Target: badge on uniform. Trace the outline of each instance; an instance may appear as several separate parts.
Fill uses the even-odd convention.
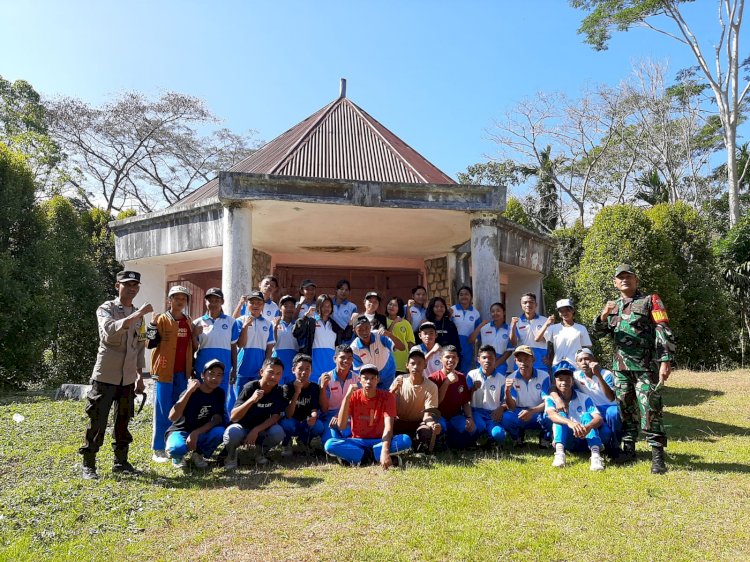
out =
[[[652,306],[651,315],[653,322],[658,324],[661,323],[668,323],[669,320],[667,312],[658,294],[653,294],[651,298],[651,302]]]

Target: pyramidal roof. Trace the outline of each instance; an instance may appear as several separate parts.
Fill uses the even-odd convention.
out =
[[[342,95],[232,167],[229,171],[286,176],[383,182],[455,184],[454,180],[440,170],[379,122],[345,96],[345,86],[342,80]],[[176,204],[180,206],[194,203],[218,194],[218,179],[216,177]]]

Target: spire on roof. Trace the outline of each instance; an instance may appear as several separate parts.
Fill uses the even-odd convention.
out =
[[[344,98],[346,98],[346,78],[341,78],[340,81],[340,92],[339,99]]]

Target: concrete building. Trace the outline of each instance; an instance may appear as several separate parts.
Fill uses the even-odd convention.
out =
[[[352,281],[352,299],[360,308],[366,290],[375,290],[385,297],[400,296],[406,300],[415,284],[427,285],[429,296],[442,295],[452,304],[457,287],[467,283],[473,287],[475,305],[486,318],[492,301],[508,301],[508,315],[518,315],[520,295],[531,290],[541,296],[541,279],[549,271],[552,241],[499,217],[505,206],[505,186],[459,185],[345,96],[345,81],[340,96],[180,202],[164,210],[113,222],[117,257],[127,268],[142,272],[143,285],[138,301],[152,303],[157,311],[166,306],[167,287],[180,283],[193,289],[192,316],[202,314],[202,295],[210,286],[222,286],[229,313],[241,296],[256,287],[261,277],[272,271],[280,280],[280,294],[297,294],[300,281],[311,277],[318,285],[318,292],[333,292],[336,282],[343,277]]]

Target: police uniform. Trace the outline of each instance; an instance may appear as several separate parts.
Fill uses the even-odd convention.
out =
[[[114,431],[114,444],[115,468],[126,466],[129,446],[133,438],[128,429],[128,424],[134,413],[135,384],[138,374],[145,365],[145,322],[143,318],[136,319],[128,326],[124,326],[125,319],[139,309],[135,306],[124,306],[117,297],[100,305],[97,310],[99,341],[97,357],[91,379],[91,389],[87,395],[88,404],[86,410],[89,420],[84,445],[78,450],[84,457],[83,468],[95,469],[95,457],[103,442],[111,407],[115,403]],[[140,281],[140,273],[124,271],[117,274],[117,282]]]

